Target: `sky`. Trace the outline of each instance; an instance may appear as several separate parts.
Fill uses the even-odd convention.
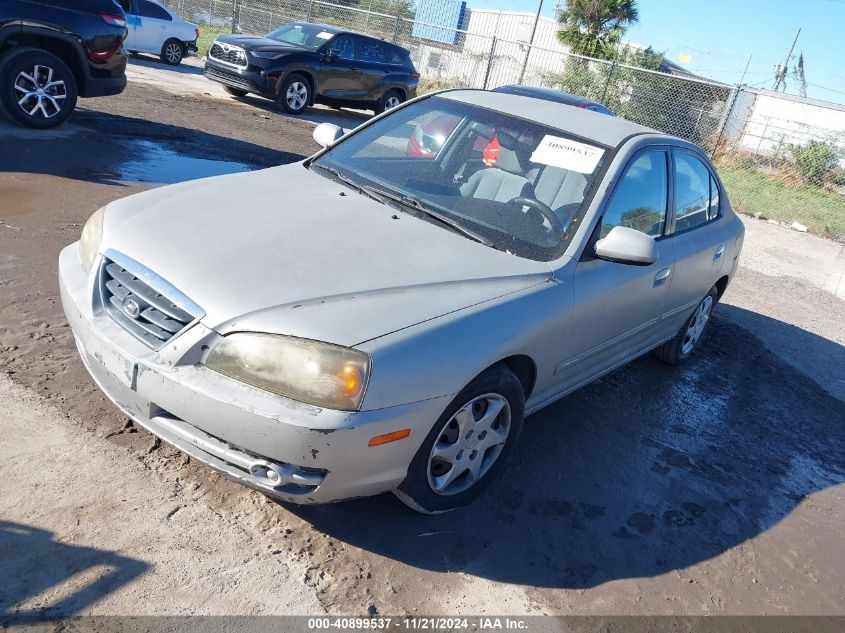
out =
[[[656,51],[665,53],[667,58],[702,76],[729,83],[739,83],[751,55],[751,61],[743,83],[757,87],[772,88],[775,65],[784,62],[797,29],[802,28],[790,66],[792,70],[799,54],[803,52],[808,97],[845,104],[845,0],[707,0],[637,0],[640,22],[629,29],[624,39],[636,44],[653,47]],[[468,7],[536,12],[538,0],[467,0]],[[543,15],[552,17],[555,0],[543,0]],[[787,82],[787,92],[799,94],[798,82],[790,77]]]

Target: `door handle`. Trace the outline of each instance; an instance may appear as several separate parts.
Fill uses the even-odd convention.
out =
[[[713,260],[717,261],[721,258],[724,253],[725,249],[725,245],[724,244],[720,244],[716,249],[714,253]]]
[[[654,278],[654,286],[656,287],[660,285],[670,277],[671,273],[671,268],[667,267],[657,272]]]

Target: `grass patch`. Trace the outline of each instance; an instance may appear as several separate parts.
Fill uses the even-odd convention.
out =
[[[198,48],[197,56],[201,58],[207,55],[208,50],[216,37],[222,34],[227,34],[231,33],[231,30],[226,28],[219,28],[200,25],[200,35],[197,42]]]
[[[802,186],[788,186],[777,177],[752,169],[730,165],[719,165],[719,174],[727,190],[733,207],[737,211],[748,214],[759,213],[767,218],[774,219],[791,224],[795,220],[805,225],[815,234],[831,237],[840,234],[845,234],[845,196],[814,187]]]

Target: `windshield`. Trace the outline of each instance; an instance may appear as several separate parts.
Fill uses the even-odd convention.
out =
[[[334,33],[326,31],[319,26],[305,23],[291,23],[280,28],[268,34],[266,38],[282,42],[293,44],[315,50],[334,37]]]
[[[401,202],[408,212],[427,217],[438,216],[442,223],[492,247],[532,260],[549,261],[561,255],[583,213],[584,201],[604,158],[605,148],[575,139],[559,130],[509,115],[441,97],[433,97],[408,105],[358,132],[317,159],[313,164],[381,198]]]

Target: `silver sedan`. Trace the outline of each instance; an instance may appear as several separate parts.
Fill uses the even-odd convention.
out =
[[[100,387],[127,416],[214,470],[274,497],[296,503],[318,503],[391,491],[413,508],[427,512],[446,511],[474,499],[504,467],[528,415],[639,356],[652,351],[671,364],[692,357],[715,306],[736,270],[744,233],[713,166],[697,146],[620,119],[524,96],[461,89],[416,99],[348,133],[326,123],[314,130],[322,151],[301,163],[158,188],[115,202],[91,215],[79,241],[62,250],[59,263],[62,301],[84,363]]]

